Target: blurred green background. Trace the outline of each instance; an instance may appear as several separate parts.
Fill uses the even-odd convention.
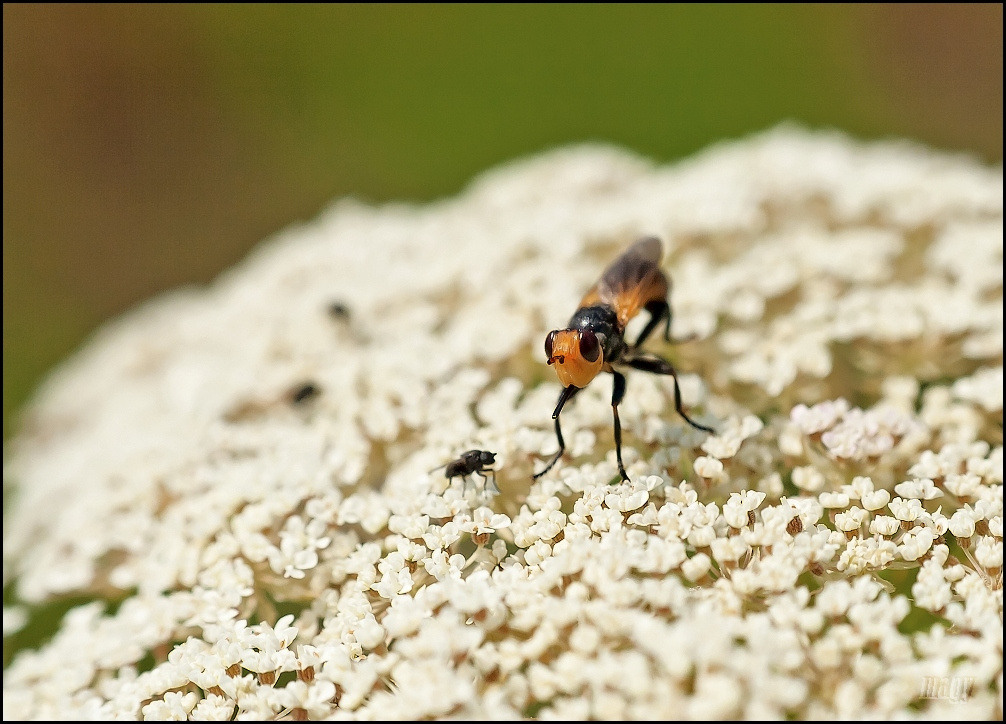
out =
[[[647,5],[449,6],[3,5],[3,427],[6,440],[16,427],[16,413],[50,367],[68,354],[101,322],[165,288],[208,281],[275,230],[311,217],[337,197],[350,194],[369,200],[427,200],[458,192],[474,174],[505,160],[570,142],[606,140],[665,162],[791,118],[814,127],[837,127],[863,138],[900,136],[1002,162],[1003,5]]]

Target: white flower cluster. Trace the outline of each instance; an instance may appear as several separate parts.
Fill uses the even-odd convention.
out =
[[[1002,171],[902,143],[860,144],[841,136],[782,128],[665,168],[598,146],[563,150],[490,172],[458,198],[423,207],[338,204],[314,223],[281,235],[206,290],[181,292],[152,302],[105,329],[45,385],[5,457],[4,588],[4,719],[859,718],[1003,718]],[[567,454],[551,473],[532,480],[556,445],[551,416],[560,385],[542,358],[545,333],[563,324],[607,261],[644,233],[664,239],[677,345],[652,340],[647,347],[674,360],[688,414],[717,431],[707,436],[678,417],[669,379],[632,371],[620,412],[629,482],[620,482],[613,446],[609,375],[602,375],[563,410]],[[470,448],[495,452],[497,492],[480,478],[448,480],[442,467]]]

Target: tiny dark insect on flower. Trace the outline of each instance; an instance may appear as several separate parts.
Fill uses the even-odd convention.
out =
[[[584,297],[565,329],[552,331],[547,335],[544,346],[548,364],[553,366],[564,387],[552,416],[559,447],[544,469],[532,476],[536,479],[548,472],[563,455],[565,448],[559,418],[564,405],[603,371],[614,375],[612,405],[617,463],[622,480],[629,480],[621,456],[621,430],[618,408],[626,389],[625,376],[615,367],[628,367],[673,378],[676,411],[694,428],[708,432],[713,430],[692,420],[683,409],[677,373],[673,366],[661,357],[638,350],[660,323],[664,321],[664,339],[670,343],[671,308],[668,301],[669,281],[659,265],[662,254],[661,241],[654,237],[646,237],[637,241],[611,264]],[[627,323],[644,309],[651,317],[633,345],[626,344],[624,336]]]
[[[298,405],[308,401],[321,393],[320,387],[313,382],[308,381],[293,387],[290,393],[290,398],[294,405]]]
[[[351,314],[350,308],[345,303],[338,301],[332,301],[327,308],[328,314],[335,319],[346,321],[350,318]]]
[[[467,484],[467,477],[474,474],[480,475],[486,481],[490,481],[490,476],[486,473],[491,473],[492,486],[491,490],[496,493],[500,492],[495,480],[495,471],[491,467],[495,462],[496,453],[488,451],[473,449],[463,453],[456,459],[444,465],[446,478],[451,481],[455,478],[460,477],[464,478]]]

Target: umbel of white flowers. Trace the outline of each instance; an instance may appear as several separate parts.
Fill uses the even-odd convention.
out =
[[[207,288],[164,295],[107,326],[45,384],[5,457],[4,618],[4,639],[74,600],[37,649],[20,649],[4,673],[3,708],[7,719],[538,718],[1002,718],[1003,170],[897,141],[864,145],[840,135],[785,127],[663,167],[607,146],[563,149],[488,172],[456,198],[425,206],[338,203],[312,223],[283,232]],[[611,375],[601,375],[562,412],[567,453],[547,476],[531,480],[557,445],[550,416],[560,387],[541,348],[547,331],[562,327],[606,263],[642,234],[662,238],[671,288],[673,346],[654,334],[646,348],[671,360],[680,373],[685,408],[715,436],[690,428],[675,412],[670,378],[631,372],[620,412],[628,482],[619,482],[612,437]],[[450,481],[437,469],[471,449],[494,451],[498,495],[478,477]]]

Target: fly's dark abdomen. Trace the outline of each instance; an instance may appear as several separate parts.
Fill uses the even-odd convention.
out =
[[[471,472],[468,468],[467,462],[463,459],[459,459],[449,463],[445,467],[445,477],[449,479],[465,476]]]
[[[602,342],[602,348],[605,361],[609,363],[616,361],[624,350],[623,330],[619,328],[617,315],[613,308],[607,305],[596,305],[580,308],[571,318],[568,327],[570,329],[591,330]]]

